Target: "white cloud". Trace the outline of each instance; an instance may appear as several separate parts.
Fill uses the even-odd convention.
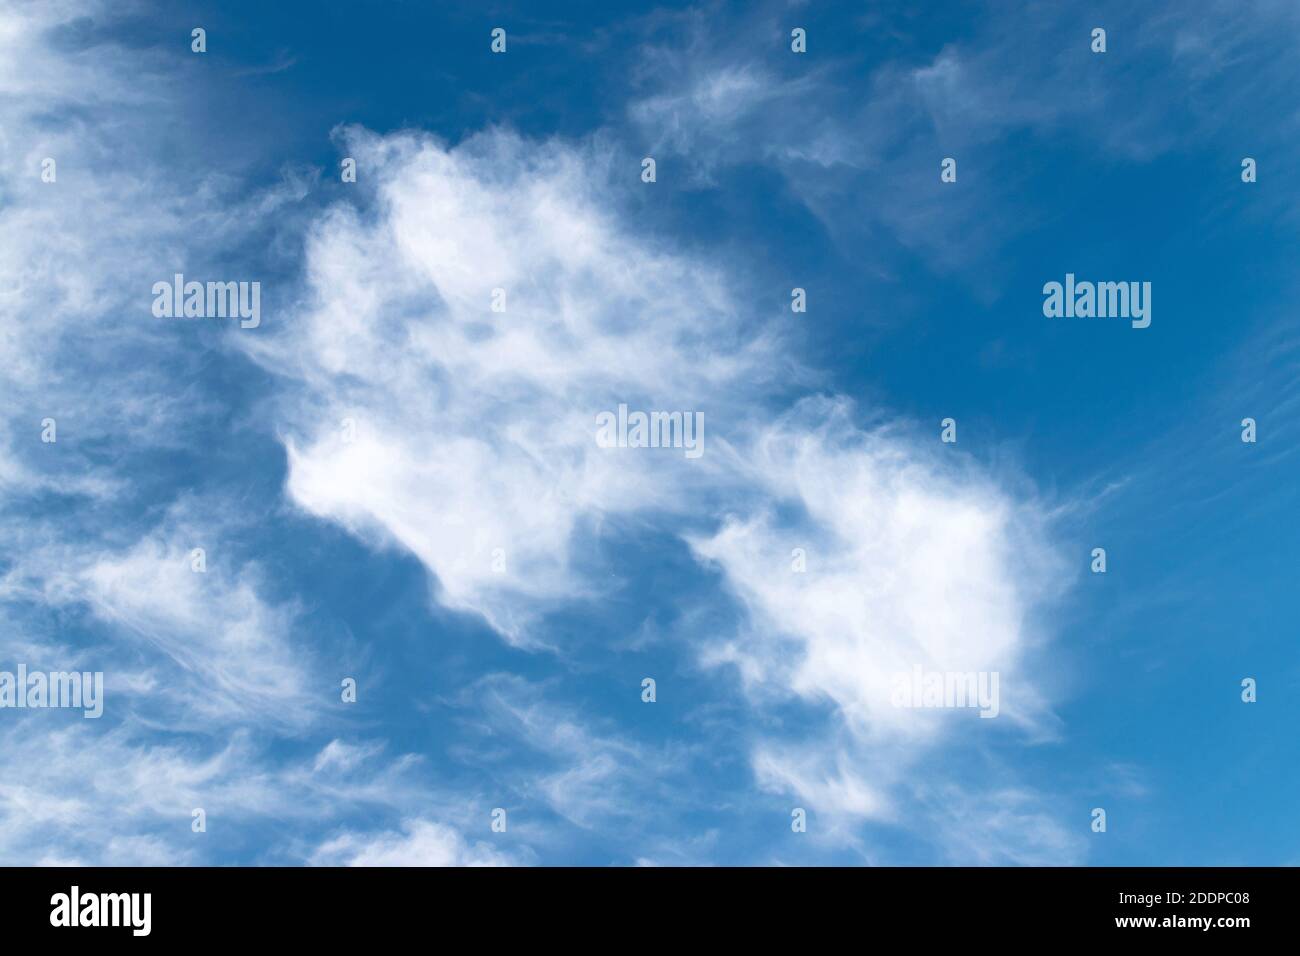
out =
[[[1113,49],[1103,56],[1090,53],[1090,33],[1068,8],[1050,4],[990,5],[974,33],[930,53],[914,51],[864,64],[851,54],[825,50],[813,31],[808,56],[788,54],[784,11],[752,10],[724,25],[699,13],[680,16],[668,42],[646,44],[637,71],[646,92],[627,109],[636,137],[688,169],[694,181],[708,183],[758,162],[770,164],[843,250],[873,249],[871,268],[887,272],[890,237],[940,273],[958,272],[987,301],[999,296],[1000,252],[1006,244],[1042,225],[1042,209],[1022,201],[1028,176],[1052,175],[1018,141],[1023,132],[1061,137],[1080,153],[1096,152],[1106,162],[1148,163],[1176,148],[1236,150],[1243,141],[1258,153],[1285,149],[1300,120],[1296,111],[1282,111],[1259,123],[1260,104],[1284,101],[1300,79],[1295,63],[1300,17],[1294,4],[1263,0],[1244,4],[1215,0],[1206,10],[1175,4],[1111,9],[1105,20]],[[906,17],[884,12],[873,16],[872,32],[912,32]],[[940,160],[957,158],[961,188],[938,188]],[[1132,97],[1136,88],[1160,89],[1160,96]],[[1280,203],[1276,215],[1287,216],[1295,204]],[[1026,55],[1025,50],[1054,51],[1050,56]]]
[[[117,862],[191,861],[212,847],[189,834],[193,806],[236,817],[275,809],[293,814],[293,784],[277,780],[262,733],[303,734],[319,720],[326,686],[313,686],[315,662],[296,641],[297,607],[268,599],[259,567],[239,564],[231,540],[247,529],[241,510],[219,494],[189,497],[155,471],[229,408],[201,380],[215,337],[196,325],[170,325],[151,315],[151,283],[178,270],[210,264],[242,236],[244,203],[267,212],[292,188],[283,184],[234,202],[228,184],[175,161],[174,147],[188,149],[182,87],[167,81],[178,54],[118,44],[110,27],[132,4],[57,1],[0,5],[0,147],[9,159],[0,170],[6,225],[0,240],[0,311],[15,318],[0,329],[0,390],[7,402],[0,428],[0,548],[6,556],[0,584],[7,661],[105,672],[105,715],[97,721],[54,711],[8,714],[0,741],[0,761],[21,769],[0,788],[0,858],[15,862]],[[208,549],[208,573],[192,573],[187,552],[198,545]],[[58,443],[41,442],[41,420],[48,415],[58,422]],[[56,161],[56,181],[42,182],[42,159]],[[320,780],[297,794],[324,792]]]
[[[192,572],[188,550],[176,542],[147,539],[125,554],[102,557],[81,575],[82,595],[97,615],[159,648],[192,677],[186,689],[192,696],[190,712],[198,718],[243,711],[260,719],[292,726],[303,723],[318,710],[323,691],[309,686],[308,664],[296,655],[286,639],[294,624],[292,608],[270,606],[259,597],[251,572],[229,576],[216,567],[203,574]]]
[[[1033,640],[1030,613],[1059,590],[1061,560],[1043,544],[1045,516],[1032,502],[1018,502],[975,469],[946,463],[886,432],[865,433],[853,428],[846,400],[814,399],[801,404],[788,416],[759,432],[747,460],[765,495],[751,512],[733,516],[715,534],[690,538],[697,555],[720,566],[728,586],[746,603],[756,628],[754,648],[726,651],[732,658],[756,655],[744,671],[759,683],[774,681],[809,699],[830,699],[860,735],[904,735],[923,738],[937,730],[930,716],[893,705],[893,676],[919,666],[928,671],[998,671],[1009,694],[1002,710],[1016,719],[1029,720],[1042,706],[1036,698],[1024,699],[1015,680],[1022,655]],[[806,574],[792,571],[794,548],[806,552]],[[796,517],[778,521],[777,508]]]
[[[0,420],[0,494],[16,499],[49,491],[104,501],[128,496],[149,451],[181,448],[206,424],[229,413],[229,407],[200,383],[225,330],[209,323],[177,322],[152,316],[152,285],[182,271],[201,278],[246,278],[204,274],[224,263],[266,216],[289,221],[286,204],[302,195],[305,187],[291,177],[247,195],[237,181],[184,158],[202,151],[188,107],[193,87],[173,80],[183,50],[116,43],[113,27],[139,5],[95,0],[0,3],[0,106],[0,192],[4,197],[4,229],[0,239],[0,312],[13,319],[0,324],[0,392],[5,395],[7,416]],[[57,420],[59,443],[41,442],[41,422],[47,417]],[[55,182],[42,181],[43,160],[55,162]],[[100,442],[124,450],[121,456],[97,455]]]
[[[304,307],[274,335],[247,341],[251,354],[281,375],[290,465],[287,492],[301,508],[344,525],[375,545],[399,545],[417,556],[436,577],[444,604],[481,613],[510,641],[527,645],[545,611],[593,593],[573,549],[576,536],[607,517],[636,514],[686,532],[697,557],[721,570],[725,586],[748,608],[748,627],[733,640],[704,647],[704,657],[738,664],[756,708],[793,698],[829,708],[829,744],[755,736],[750,744],[757,782],[856,818],[894,815],[910,767],[953,734],[953,714],[899,709],[890,700],[895,675],[912,669],[1000,673],[1003,721],[1039,734],[1052,723],[1027,660],[1040,642],[1035,615],[1054,593],[1061,566],[1046,542],[1044,513],[956,454],[943,461],[885,429],[862,431],[843,398],[809,399],[775,423],[763,411],[778,353],[763,320],[735,307],[732,274],[642,236],[593,190],[606,174],[598,145],[533,142],[495,130],[450,148],[413,133],[381,137],[350,130],[346,148],[376,187],[372,200],[329,210],[309,235]],[[594,443],[594,414],[620,403],[705,410],[714,443],[699,462],[668,455],[610,453]],[[597,746],[582,759],[533,780],[532,790],[578,825],[617,815],[616,801],[638,799],[615,784],[620,756]],[[793,547],[808,549],[810,573],[789,572]],[[506,288],[508,312],[490,311],[491,291]],[[505,555],[506,573],[492,570],[496,547]],[[345,441],[339,424],[354,420],[355,439]]]
[[[550,700],[545,687],[511,675],[486,676],[470,691],[469,699],[487,721],[494,735],[516,740],[525,746],[530,755],[544,758],[540,766],[531,758],[525,772],[499,768],[513,790],[521,794],[529,805],[537,799],[574,826],[589,830],[620,829],[626,838],[629,826],[641,831],[681,799],[669,781],[684,771],[690,748],[678,746],[660,750],[601,730],[574,709]]]
[[[285,375],[290,426],[288,494],[305,510],[340,522],[372,541],[393,541],[417,555],[436,576],[444,604],[483,613],[510,640],[528,642],[527,626],[542,609],[587,593],[569,555],[575,529],[609,514],[682,509],[682,498],[713,470],[708,424],[727,421],[756,383],[781,371],[774,344],[752,322],[744,327],[717,269],[666,249],[612,212],[595,192],[603,174],[597,150],[489,132],[449,150],[427,137],[404,134],[381,138],[353,131],[346,147],[378,188],[374,209],[363,214],[341,206],[319,221],[308,242],[306,306],[278,335],[248,342],[253,355]],[[622,454],[596,447],[596,415],[621,403],[648,410],[703,411],[706,422],[706,454],[695,462],[673,452]],[[506,289],[507,312],[490,311],[492,289]],[[340,422],[355,421],[355,441],[345,443]]]
[[[311,861],[315,865],[405,867],[498,866],[512,865],[513,861],[508,854],[482,841],[470,842],[452,827],[423,819],[403,821],[401,832],[387,831],[376,834],[361,834],[346,832],[323,843],[314,854]]]
[[[765,744],[755,751],[752,761],[756,781],[761,788],[773,792],[790,794],[827,816],[868,817],[874,818],[886,815],[889,810],[888,798],[877,787],[863,779],[853,768],[844,766],[842,756],[835,757],[841,764],[834,767],[821,765],[826,756],[820,748],[803,746],[791,747],[783,752]]]
[[[943,854],[944,862],[955,865],[1069,866],[1082,864],[1086,854],[1086,810],[1073,812],[1082,821],[1074,828],[1065,824],[1059,811],[1055,811],[1041,795],[1025,789],[1006,786],[993,786],[986,789],[948,785],[939,787],[917,786],[915,798],[927,807],[927,819],[934,830],[934,842]]]
[[[66,862],[130,864],[115,852],[129,846],[142,851],[164,842],[170,849],[171,863],[181,863],[196,855],[200,846],[190,841],[190,810],[202,806],[214,815],[264,803],[268,798],[262,784],[240,758],[249,754],[245,740],[234,740],[223,749],[208,754],[192,748],[147,744],[120,730],[102,732],[82,725],[37,727],[53,723],[50,711],[29,716],[0,734],[0,743],[6,764],[18,768],[0,787],[0,857],[11,864],[32,863],[56,849]]]
[[[775,425],[766,420],[769,397],[789,382],[789,354],[722,265],[656,238],[609,197],[637,171],[612,169],[600,143],[536,142],[493,130],[451,147],[415,133],[379,137],[353,129],[344,139],[362,172],[357,205],[338,204],[309,229],[301,302],[237,344],[280,376],[279,414],[290,464],[286,492],[301,509],[416,556],[435,577],[444,604],[481,613],[509,640],[527,644],[547,610],[597,595],[574,540],[609,517],[643,517],[682,532],[749,611],[745,632],[705,653],[740,664],[755,708],[788,698],[827,707],[831,717],[804,741],[753,736],[748,745],[758,784],[854,819],[894,814],[909,766],[948,735],[947,715],[898,712],[887,701],[891,674],[911,665],[1004,672],[1005,714],[1032,729],[1045,720],[1026,658],[1036,643],[1031,617],[1048,592],[1038,512],[976,472],[937,463],[887,432],[860,432],[840,400],[808,403]],[[196,536],[183,519],[146,532],[86,535],[55,518],[2,532],[26,554],[5,576],[3,597],[90,609],[118,635],[125,686],[188,705],[184,731],[207,722],[207,737],[193,748],[145,742],[152,715],[95,738],[58,731],[4,739],[4,760],[53,756],[0,794],[10,812],[0,851],[32,854],[39,823],[56,821],[70,861],[114,852],[156,860],[148,828],[174,824],[173,852],[187,853],[189,807],[203,804],[218,814],[324,819],[366,801],[402,808],[403,830],[365,835],[350,829],[314,851],[315,862],[456,864],[505,862],[505,854],[413,809],[406,757],[382,766],[379,745],[334,739],[308,760],[276,767],[259,738],[219,742],[254,719],[296,734],[314,722],[313,662],[292,642],[296,609],[267,600],[255,568],[191,572],[185,557]],[[0,251],[0,307],[58,319],[0,332],[3,382],[30,413],[47,407],[83,435],[165,449],[210,398],[197,391],[178,404],[169,386],[199,351],[150,320],[148,287],[187,252],[197,222],[215,243],[239,235],[240,209],[272,210],[301,183],[229,205],[220,183],[180,183],[150,161],[150,136],[175,104],[141,102],[132,75],[143,68],[110,46],[54,55],[41,36],[71,8],[29,6],[0,26],[0,58],[19,85],[36,83],[50,108],[79,106],[78,89],[94,89],[100,121],[51,138],[19,95],[4,97],[4,135],[21,139],[23,161],[5,174],[7,229]],[[556,709],[516,701],[495,711],[552,764],[517,786],[583,828],[632,819],[647,801],[636,785],[670,765],[667,755],[600,734]],[[716,127],[724,139],[747,135],[776,97],[789,107],[806,87],[776,88],[768,72],[743,67],[693,74],[687,87],[646,101],[635,118],[662,127],[665,147],[685,148]],[[115,501],[128,487],[126,471],[73,451],[62,460],[11,430],[0,481],[11,498],[39,486]],[[703,410],[709,430],[705,457],[599,450],[594,416],[622,402],[645,409]],[[781,162],[849,163],[837,131],[801,126],[802,145],[781,153]],[[808,547],[810,574],[789,575],[790,548]],[[60,184],[39,182],[39,157],[59,158]],[[124,651],[142,645],[155,653],[143,670]],[[506,313],[488,308],[496,287],[507,291]],[[356,440],[342,441],[341,419],[355,419]]]
[[[432,790],[413,773],[419,761],[409,755],[387,760],[373,741],[351,744],[335,740],[312,760],[273,758],[262,735],[242,728],[210,737],[192,733],[165,743],[146,722],[134,721],[117,726],[84,726],[57,722],[58,713],[31,712],[0,730],[0,750],[7,765],[20,769],[0,782],[0,858],[16,865],[44,860],[52,864],[172,865],[210,861],[229,849],[229,836],[272,823],[282,839],[263,851],[268,862],[294,861],[296,844],[353,812],[406,812],[428,801]],[[192,832],[193,809],[205,810],[207,833]],[[464,799],[443,794],[444,804],[461,805]]]
[[[268,602],[257,565],[237,565],[227,544],[235,529],[227,523],[225,502],[189,500],[172,508],[162,523],[127,547],[112,548],[86,538],[79,544],[30,542],[0,578],[0,601],[38,602],[53,610],[87,608],[108,632],[74,652],[58,634],[47,634],[31,651],[63,667],[74,657],[82,668],[106,672],[106,707],[127,710],[134,705],[165,719],[175,729],[254,723],[291,732],[304,729],[321,714],[328,682],[316,676],[317,664],[296,639],[298,610],[294,605]],[[193,571],[191,549],[205,548],[206,572]]]
[[[380,744],[353,745],[338,739],[329,742],[317,756],[312,769],[318,773],[324,770],[335,769],[343,771],[350,771],[377,755],[383,749]]]
[[[176,272],[210,268],[249,236],[246,219],[286,221],[284,203],[304,193],[295,177],[249,195],[233,196],[234,183],[195,170],[159,151],[159,133],[189,149],[183,87],[167,82],[176,57],[152,49],[119,47],[107,28],[123,3],[4,3],[0,11],[0,146],[11,160],[0,171],[6,226],[0,241],[0,310],[16,319],[0,327],[0,388],[8,406],[0,431],[0,551],[0,609],[7,661],[105,672],[105,715],[98,721],[62,711],[8,712],[0,732],[0,762],[17,769],[0,784],[0,858],[13,863],[188,863],[222,858],[232,844],[190,831],[191,809],[203,807],[215,834],[277,820],[283,840],[264,852],[275,861],[290,855],[296,834],[339,819],[357,808],[409,806],[429,793],[413,783],[420,760],[410,755],[383,759],[379,742],[335,740],[305,763],[285,754],[322,730],[341,731],[324,705],[337,694],[337,681],[318,679],[319,649],[304,642],[296,603],[270,598],[261,567],[243,561],[253,524],[246,500],[169,485],[171,456],[229,427],[230,404],[205,381],[222,334],[199,324],[170,324],[151,316],[152,282]],[[41,418],[58,419],[58,443],[40,442]],[[189,550],[207,549],[207,573],[191,571]],[[57,161],[57,181],[41,182],[41,159]]]
[[[1043,702],[1035,670],[1026,665],[1042,642],[1040,614],[1060,590],[1066,569],[1047,541],[1045,511],[1031,500],[1016,500],[950,449],[924,451],[887,430],[863,431],[853,425],[847,400],[809,399],[757,434],[746,459],[762,492],[749,510],[733,516],[714,534],[691,537],[695,553],[718,568],[748,612],[741,634],[716,644],[704,657],[737,666],[756,707],[792,696],[826,709],[827,719],[816,732],[756,739],[752,755],[756,780],[763,789],[792,794],[841,830],[847,817],[919,823],[904,797],[927,757],[958,731],[994,733],[993,722],[979,719],[972,710],[917,710],[894,705],[895,680],[919,667],[926,672],[999,673],[1001,716],[1032,733],[1048,733],[1054,721]],[[806,554],[806,572],[795,572],[792,553],[797,547]]]

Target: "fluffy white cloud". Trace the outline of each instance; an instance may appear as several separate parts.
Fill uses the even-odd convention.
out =
[[[400,832],[386,831],[376,834],[361,834],[346,832],[322,844],[313,855],[311,862],[316,865],[328,865],[400,867],[501,866],[511,865],[513,861],[509,855],[482,841],[471,843],[451,826],[423,819],[412,819],[404,822]]]
[[[846,400],[813,399],[759,433],[747,460],[766,495],[756,510],[729,518],[715,534],[691,538],[696,554],[720,567],[727,583],[746,604],[755,627],[753,642],[717,652],[739,660],[754,683],[775,682],[806,698],[831,700],[853,728],[865,736],[927,736],[937,729],[931,715],[894,706],[894,676],[919,666],[927,671],[999,671],[1013,690],[1002,711],[1025,720],[1041,708],[1037,697],[1023,698],[1015,681],[1021,657],[1033,639],[1029,614],[1059,588],[1062,562],[1044,543],[1045,514],[1031,502],[1018,502],[975,470],[949,464],[891,434],[858,431],[851,423]],[[794,549],[804,552],[805,573],[795,572]]]
[[[898,708],[890,700],[896,675],[912,670],[1000,673],[1004,719],[1037,731],[1050,722],[1026,660],[1039,642],[1035,617],[1062,577],[1037,503],[1017,498],[957,453],[941,458],[886,429],[862,430],[844,398],[809,399],[774,422],[765,411],[780,353],[764,319],[738,308],[732,272],[669,250],[638,231],[594,185],[607,182],[604,154],[595,144],[537,143],[495,130],[451,148],[414,133],[379,137],[352,129],[345,144],[375,188],[358,206],[337,205],[309,234],[304,305],[289,323],[248,343],[251,354],[281,375],[290,465],[287,492],[304,510],[343,524],[373,543],[405,547],[430,569],[448,606],[480,612],[510,641],[526,644],[544,611],[593,592],[572,550],[576,536],[609,516],[634,515],[684,533],[698,558],[721,572],[723,584],[747,608],[747,625],[733,640],[705,642],[704,658],[737,664],[756,707],[794,697],[827,708],[829,723],[816,741],[755,738],[750,743],[757,783],[852,817],[893,818],[911,766],[952,734],[954,714]],[[704,458],[597,448],[594,415],[624,401],[635,407],[704,410],[711,429]],[[541,779],[532,787],[565,815],[609,816],[616,756],[601,752]],[[808,573],[791,573],[791,550],[807,551]],[[489,308],[495,288],[507,291],[506,312]]]
[[[889,432],[862,432],[841,400],[811,401],[775,423],[766,411],[794,368],[785,348],[728,270],[694,250],[668,247],[613,198],[636,170],[615,170],[601,141],[541,143],[493,130],[451,147],[416,133],[379,137],[354,129],[344,139],[362,172],[357,205],[337,204],[309,228],[301,302],[237,343],[279,376],[277,423],[286,437],[289,497],[304,510],[414,555],[430,570],[445,605],[481,613],[509,640],[527,644],[546,611],[599,593],[574,551],[577,538],[610,517],[634,517],[684,535],[748,612],[743,632],[705,647],[706,657],[737,663],[757,709],[786,698],[825,706],[829,717],[806,735],[746,740],[758,784],[850,819],[896,817],[910,767],[947,737],[951,716],[899,710],[888,702],[892,675],[909,667],[1002,672],[1006,715],[1032,728],[1043,720],[1027,658],[1036,644],[1032,614],[1050,592],[1040,513],[979,473],[920,452]],[[381,770],[378,744],[332,741],[307,762],[273,767],[259,739],[213,744],[255,719],[296,734],[315,721],[313,663],[293,642],[294,609],[265,599],[255,568],[190,572],[186,556],[198,538],[183,520],[142,532],[94,530],[50,518],[0,530],[0,540],[25,557],[7,570],[0,597],[62,609],[87,607],[117,636],[127,686],[186,705],[185,731],[204,723],[209,739],[192,748],[146,742],[151,714],[90,742],[63,731],[3,739],[4,760],[33,758],[38,744],[58,758],[0,792],[10,813],[0,849],[28,854],[44,814],[60,807],[97,836],[88,842],[65,829],[69,861],[116,851],[156,859],[144,828],[175,818],[187,829],[189,805],[322,820],[367,800],[401,808],[403,831],[364,835],[350,829],[315,851],[316,862],[502,863],[504,854],[414,810],[402,759]],[[180,182],[152,164],[149,131],[173,108],[161,100],[142,103],[134,77],[143,67],[109,45],[53,56],[43,32],[67,20],[68,7],[25,5],[0,25],[0,58],[16,89],[36,83],[47,109],[78,106],[77,90],[94,89],[98,121],[52,136],[22,97],[6,95],[0,132],[23,161],[6,171],[6,239],[0,246],[0,307],[58,320],[0,330],[0,377],[30,418],[47,407],[79,435],[166,448],[209,396],[174,409],[168,383],[197,362],[194,344],[149,317],[147,288],[184,258],[198,222],[215,246],[239,231],[240,205],[226,203],[219,184]],[[533,702],[478,702],[552,763],[517,787],[579,826],[628,820],[642,801],[627,767],[655,776],[669,761]],[[665,148],[684,148],[711,123],[732,139],[749,135],[771,103],[797,101],[801,86],[777,91],[769,73],[742,68],[690,76],[687,87],[646,101],[634,119],[662,127]],[[0,441],[22,452],[0,457],[0,484],[11,499],[39,486],[114,501],[131,475],[65,443],[56,459],[11,425]],[[705,413],[705,456],[598,449],[594,416],[617,406]],[[846,162],[841,141],[807,128],[808,150],[781,153],[780,161]],[[39,182],[41,155],[60,160],[59,184]],[[280,201],[275,190],[244,205],[265,216]],[[791,548],[808,550],[808,574],[790,573]],[[126,666],[127,650],[149,649],[149,663]],[[496,288],[506,290],[506,312],[490,309]],[[79,748],[93,784],[75,773]],[[944,77],[920,75],[925,90]]]
[[[377,540],[394,541],[418,556],[436,576],[445,604],[482,613],[509,639],[526,643],[528,621],[554,602],[584,595],[568,553],[575,528],[611,513],[683,509],[683,497],[707,480],[719,452],[688,461],[680,450],[630,454],[596,446],[596,416],[626,402],[632,409],[704,412],[706,449],[717,440],[708,427],[735,414],[757,382],[780,371],[773,342],[751,323],[743,325],[717,269],[664,247],[615,214],[597,191],[606,178],[596,149],[528,141],[504,132],[485,133],[450,149],[427,137],[403,134],[382,138],[352,130],[346,148],[377,187],[373,210],[334,209],[315,227],[308,245],[306,307],[278,332],[247,343],[254,356],[281,372],[289,383],[289,493],[300,506]],[[506,312],[491,311],[492,292],[506,292]],[[342,421],[351,419],[356,432],[345,436]]]
[[[1032,499],[1018,501],[960,458],[949,462],[887,430],[863,431],[853,425],[847,400],[811,399],[757,434],[747,459],[762,493],[753,508],[733,515],[713,534],[690,538],[696,554],[716,566],[748,612],[742,633],[707,650],[707,659],[735,664],[757,704],[792,696],[828,709],[830,723],[813,738],[758,740],[752,753],[756,777],[763,788],[794,794],[814,808],[851,817],[898,818],[899,796],[928,752],[957,730],[956,722],[976,716],[971,709],[914,709],[896,705],[896,683],[919,667],[923,673],[998,673],[1000,715],[1035,732],[1052,724],[1027,659],[1043,640],[1037,616],[1059,590],[1066,571],[1059,556],[1046,543],[1046,513]],[[973,732],[995,733],[991,721],[975,719]],[[796,571],[795,549],[801,549],[806,571]]]

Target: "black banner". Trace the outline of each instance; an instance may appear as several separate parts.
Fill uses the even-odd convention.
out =
[[[462,930],[484,940],[620,942],[710,939],[738,941],[810,940],[831,932],[867,942],[899,936],[921,943],[937,940],[1025,939],[1133,936],[1144,941],[1206,939],[1225,945],[1287,933],[1296,872],[1285,868],[999,869],[972,868],[754,869],[323,869],[144,868],[30,869],[0,869],[6,938],[56,943],[75,934],[78,941],[209,943],[280,940],[297,944],[399,942],[433,926]]]

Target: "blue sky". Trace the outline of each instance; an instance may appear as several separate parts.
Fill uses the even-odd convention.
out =
[[[1300,15],[1291,3],[1107,4],[774,4],[58,3],[0,5],[0,315],[0,669],[103,671],[105,712],[0,709],[0,861],[10,864],[1295,864],[1299,669],[1295,656],[1297,324],[1294,316]],[[151,287],[175,275],[261,284],[261,324],[156,318]],[[618,406],[703,412],[705,452],[597,446],[595,415]],[[1152,321],[1044,317],[1043,285],[1065,278],[1152,283]],[[893,707],[890,681],[911,670],[1000,674],[1000,714]],[[1089,571],[1094,547],[1107,549],[1106,574]]]

